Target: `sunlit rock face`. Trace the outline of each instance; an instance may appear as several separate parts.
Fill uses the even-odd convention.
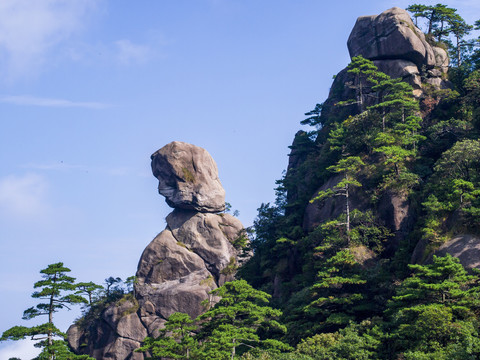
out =
[[[199,315],[205,310],[200,303],[209,297],[208,292],[232,280],[235,268],[244,261],[242,248],[236,247],[238,239],[245,235],[243,226],[239,220],[228,214],[222,214],[202,213],[188,210],[177,209],[167,216],[167,228],[158,235],[145,249],[140,259],[137,272],[137,297],[146,312],[143,316],[150,318],[158,317],[165,319],[175,312],[187,313],[194,318]]]
[[[428,68],[433,68],[436,64],[435,54],[433,48],[428,44],[422,31],[416,28],[410,17],[406,11],[397,7],[385,11],[378,15],[370,16],[362,16],[358,18],[354,27],[349,37],[347,44],[351,57],[360,55],[371,60],[403,59],[415,63],[418,68],[425,64]]]
[[[219,180],[217,167],[215,162],[205,149],[187,143],[175,141],[168,144],[157,151],[151,157],[152,161],[151,165],[153,174],[159,181],[158,190],[161,195],[165,196],[167,204],[174,208],[194,210],[202,212],[219,212],[224,210],[225,206],[225,192]]]
[[[159,150],[152,155],[152,172],[159,181],[159,193],[166,197],[167,204],[175,208],[166,218],[167,224],[166,228],[150,242],[141,255],[136,273],[135,298],[121,300],[109,306],[101,313],[99,318],[88,324],[72,325],[68,331],[69,344],[78,354],[88,354],[98,359],[113,360],[143,360],[145,355],[132,351],[139,347],[146,336],[157,336],[169,316],[176,312],[188,313],[193,319],[206,310],[202,303],[205,299],[216,300],[208,293],[228,281],[233,280],[237,267],[251,255],[243,250],[243,246],[247,240],[245,229],[238,219],[228,214],[220,213],[225,207],[225,193],[218,177],[217,165],[205,149],[182,142],[172,142]]]

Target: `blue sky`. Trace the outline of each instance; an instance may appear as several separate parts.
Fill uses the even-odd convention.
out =
[[[207,149],[216,161],[228,199],[246,227],[251,225],[261,202],[273,202],[275,182],[287,165],[290,144],[304,113],[326,98],[333,76],[348,64],[347,38],[358,16],[377,14],[393,6],[406,7],[411,1],[229,0],[162,0],[154,1],[94,0],[1,0],[0,5],[0,193],[0,290],[0,332],[14,325],[34,326],[35,321],[21,321],[22,311],[36,303],[30,296],[39,271],[51,263],[63,261],[78,280],[101,282],[110,275],[125,278],[135,273],[138,260],[144,248],[165,226],[164,218],[171,210],[156,190],[157,183],[150,170],[150,154],[173,140],[189,142]],[[456,9],[471,23],[480,18],[480,2],[471,0],[443,1]],[[0,360],[15,356],[27,359],[34,355],[28,342],[0,344]],[[64,331],[79,313],[74,311],[57,315],[58,324]]]

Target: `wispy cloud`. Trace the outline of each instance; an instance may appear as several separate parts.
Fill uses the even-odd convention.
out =
[[[47,98],[31,96],[22,95],[20,96],[0,96],[0,102],[5,103],[23,106],[34,106],[47,107],[70,108],[74,107],[77,108],[100,109],[111,107],[111,105],[103,103],[97,102],[81,102],[55,98]]]
[[[70,164],[60,161],[61,162],[43,163],[36,163],[38,164],[31,163],[20,166],[25,169],[31,170],[54,171],[75,171],[86,172],[95,174],[99,174],[118,177],[123,176],[135,175],[136,173],[131,169],[127,167],[95,167],[91,166],[74,164]],[[136,174],[139,176],[143,176],[144,175]]]
[[[0,214],[9,217],[27,219],[33,219],[37,217],[42,217],[51,211],[47,201],[48,184],[45,178],[37,174],[27,174],[22,176],[12,175],[0,179]]]
[[[74,34],[80,31],[87,21],[88,16],[101,0],[1,0],[0,5],[0,65],[4,66],[6,71],[13,78],[21,77],[38,70],[45,62],[51,49],[69,39]]]
[[[22,340],[9,343],[0,349],[0,359],[7,359],[14,358],[29,359],[38,356],[40,349],[33,347],[34,341],[28,340]]]

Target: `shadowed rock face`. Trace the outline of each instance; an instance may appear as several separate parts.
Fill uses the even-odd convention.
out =
[[[71,347],[78,353],[91,355],[98,359],[113,360],[144,360],[144,354],[133,352],[146,336],[157,336],[169,316],[175,312],[188,313],[193,319],[205,311],[201,302],[210,298],[209,292],[228,281],[233,280],[236,268],[248,257],[238,245],[237,238],[246,236],[243,226],[238,219],[228,214],[218,213],[224,209],[225,193],[219,180],[216,164],[208,153],[203,149],[190,144],[179,142],[171,142],[152,155],[152,172],[159,181],[159,192],[166,197],[166,202],[176,209],[167,216],[167,226],[145,249],[140,258],[136,275],[138,282],[135,286],[135,299],[121,300],[105,309],[95,322],[82,326],[72,325],[68,331],[68,340]]]
[[[208,152],[204,149],[191,144],[175,141],[168,144],[156,152],[151,157],[152,161],[151,165],[153,174],[159,181],[158,190],[161,195],[165,196],[167,204],[174,208],[187,209],[205,212],[219,212],[224,210],[225,206],[225,192],[218,177],[218,172],[216,164]]]
[[[346,204],[345,197],[341,196],[328,198],[321,201],[317,200],[308,204],[305,210],[303,222],[303,227],[305,231],[311,231],[321,224],[325,222],[336,218],[345,212]],[[368,202],[364,193],[361,189],[355,189],[355,191],[351,191],[350,198],[350,206],[352,210],[357,209],[362,211],[367,208]],[[336,185],[343,179],[342,175],[334,175],[315,192],[315,197],[318,192],[333,188]]]

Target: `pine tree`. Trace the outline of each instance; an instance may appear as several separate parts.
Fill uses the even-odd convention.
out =
[[[56,336],[64,339],[66,335],[56,328],[53,322],[53,316],[55,312],[65,308],[70,309],[71,305],[88,302],[83,297],[75,293],[77,286],[74,278],[65,274],[72,271],[61,262],[50,265],[39,272],[42,274],[43,279],[34,284],[34,289],[39,289],[32,294],[33,298],[45,301],[38,304],[24,311],[23,319],[27,320],[42,316],[47,316],[48,320],[46,323],[32,327],[16,326],[4,332],[0,340],[19,340],[29,337],[33,340],[40,340],[35,346],[44,348],[42,352],[39,356],[40,360],[67,359],[93,359],[85,355],[77,356],[69,351],[64,340],[55,340]]]
[[[201,327],[197,337],[203,342],[201,350],[205,359],[233,359],[240,349],[242,353],[255,348],[270,350],[285,350],[290,347],[276,340],[261,337],[259,332],[261,328],[263,335],[273,331],[281,334],[286,332],[285,326],[280,324],[277,319],[282,313],[278,310],[272,308],[267,305],[271,296],[264,292],[254,289],[243,279],[225,283],[226,284],[210,292],[213,298],[220,297],[219,301],[205,313],[198,318]],[[203,304],[208,307],[212,305],[208,298]]]
[[[386,315],[391,319],[390,354],[405,351],[406,358],[422,358],[428,356],[440,358],[463,359],[476,358],[480,353],[480,341],[478,337],[477,326],[471,321],[475,318],[473,311],[478,305],[477,295],[478,291],[476,284],[478,277],[474,275],[469,275],[457,258],[447,255],[443,257],[433,256],[433,264],[425,265],[408,265],[414,273],[402,282],[398,288],[396,294],[389,303]]]
[[[355,319],[355,314],[356,307],[365,297],[359,289],[366,284],[366,280],[360,275],[359,265],[350,249],[339,249],[331,256],[322,256],[323,260],[315,284],[311,287],[312,295],[315,299],[304,310],[316,316],[318,321],[323,329],[336,329],[340,326],[348,324],[350,321]],[[328,255],[329,245],[317,247],[317,251],[325,251]]]
[[[349,100],[342,102],[340,102],[336,105],[342,105],[357,104],[359,113],[362,113],[365,109],[365,98],[368,96],[376,96],[371,94],[370,93],[370,89],[386,76],[386,75],[378,71],[378,70],[371,60],[366,59],[360,55],[352,58],[347,68],[347,72],[354,75],[354,81],[349,86],[355,90],[356,98],[355,100]]]
[[[90,307],[93,303],[95,294],[100,290],[104,288],[103,287],[92,282],[82,282],[75,285],[77,289],[76,294],[80,295],[84,295],[88,297],[88,304]]]
[[[456,66],[459,67],[462,65],[462,59],[465,53],[465,50],[472,46],[470,44],[462,39],[469,34],[473,28],[473,26],[466,23],[464,19],[460,15],[456,14],[448,19],[449,29],[450,33],[452,33],[455,39],[455,45],[451,46],[452,49],[451,54],[451,58],[453,59]]]
[[[150,359],[154,360],[156,359],[160,360],[165,358],[174,359],[198,359],[198,344],[194,337],[194,333],[198,328],[188,314],[180,313],[174,313],[168,318],[164,328],[159,331],[159,336],[155,338],[150,337],[146,337],[141,347],[135,350],[137,352],[147,352],[151,354]]]
[[[406,10],[412,13],[415,19],[415,26],[419,27],[418,26],[418,18],[421,17],[426,17],[426,15],[428,8],[426,5],[420,4],[414,4],[407,7]]]

